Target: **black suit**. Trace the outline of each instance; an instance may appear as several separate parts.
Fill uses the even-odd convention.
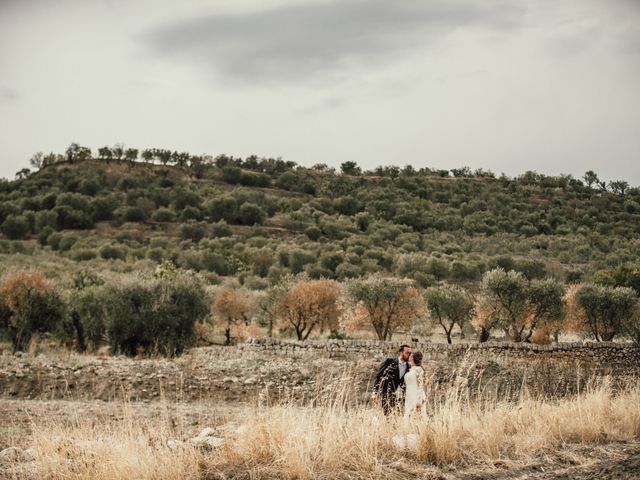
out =
[[[407,362],[405,371],[402,377],[400,375],[400,366],[398,358],[387,358],[380,366],[376,374],[374,385],[374,392],[378,395],[378,399],[383,409],[385,414],[388,414],[396,408],[396,393],[398,389],[404,390],[405,386],[404,379],[404,375],[410,370],[410,364]]]

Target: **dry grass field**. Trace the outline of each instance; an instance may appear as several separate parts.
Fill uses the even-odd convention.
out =
[[[268,479],[272,478],[309,479],[437,478],[442,479],[640,479],[640,388],[632,380],[623,386],[605,377],[595,378],[577,394],[555,397],[525,388],[508,400],[489,391],[483,395],[472,392],[462,376],[458,382],[428,385],[429,405],[424,413],[408,421],[399,417],[385,417],[362,401],[361,384],[349,378],[349,372],[342,370],[343,377],[331,384],[330,394],[316,385],[317,397],[272,396],[267,389],[250,391],[234,402],[213,392],[209,398],[178,400],[162,396],[134,402],[125,397],[106,402],[89,398],[0,398],[0,447],[16,446],[17,454],[0,462],[0,478],[89,479],[224,479],[229,478]],[[243,365],[256,355],[229,359]]]

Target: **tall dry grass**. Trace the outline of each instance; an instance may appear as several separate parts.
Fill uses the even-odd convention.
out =
[[[193,446],[170,448],[166,439],[179,434],[160,418],[155,426],[144,426],[129,414],[122,422],[95,425],[81,419],[71,427],[48,422],[34,425],[33,444],[37,452],[35,466],[38,478],[103,479],[289,478],[295,479],[403,477],[447,465],[491,465],[497,460],[527,461],[572,444],[595,444],[616,441],[640,440],[640,388],[634,385],[617,392],[607,380],[591,384],[576,396],[553,400],[532,397],[523,391],[518,401],[502,401],[498,398],[475,400],[465,394],[464,385],[450,388],[448,394],[437,396],[420,415],[408,420],[399,417],[386,417],[368,405],[354,408],[348,398],[348,389],[335,393],[331,400],[310,405],[280,404],[270,405],[268,399],[247,407],[233,425],[220,426],[219,433],[226,441],[223,447],[204,452]],[[393,439],[415,438],[415,444],[406,449],[397,446]]]

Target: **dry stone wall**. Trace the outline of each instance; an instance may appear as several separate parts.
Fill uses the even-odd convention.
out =
[[[601,342],[597,343],[589,342],[561,343],[547,345],[507,342],[489,342],[481,343],[473,342],[450,344],[415,342],[410,345],[424,354],[425,362],[433,364],[443,363],[454,364],[470,358],[475,358],[490,361],[529,363],[539,362],[557,364],[570,364],[574,367],[581,367],[601,373],[612,373],[620,375],[640,375],[640,345],[627,343]],[[254,350],[290,356],[325,356],[331,358],[355,358],[363,356],[380,359],[395,355],[402,342],[366,340],[346,340],[302,341],[268,338],[253,338],[238,347],[242,349]]]

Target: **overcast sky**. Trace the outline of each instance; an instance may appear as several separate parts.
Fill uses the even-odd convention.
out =
[[[335,167],[351,159],[367,170],[380,165],[483,168],[513,176],[531,170],[552,175],[568,172],[578,177],[591,168],[606,180],[623,179],[640,186],[640,0],[385,0],[285,1],[249,0],[189,1],[139,0],[0,0],[0,177],[13,178],[35,151],[63,152],[71,141],[95,148],[120,142],[131,147],[154,147],[208,154],[278,156],[308,166],[321,162]]]

